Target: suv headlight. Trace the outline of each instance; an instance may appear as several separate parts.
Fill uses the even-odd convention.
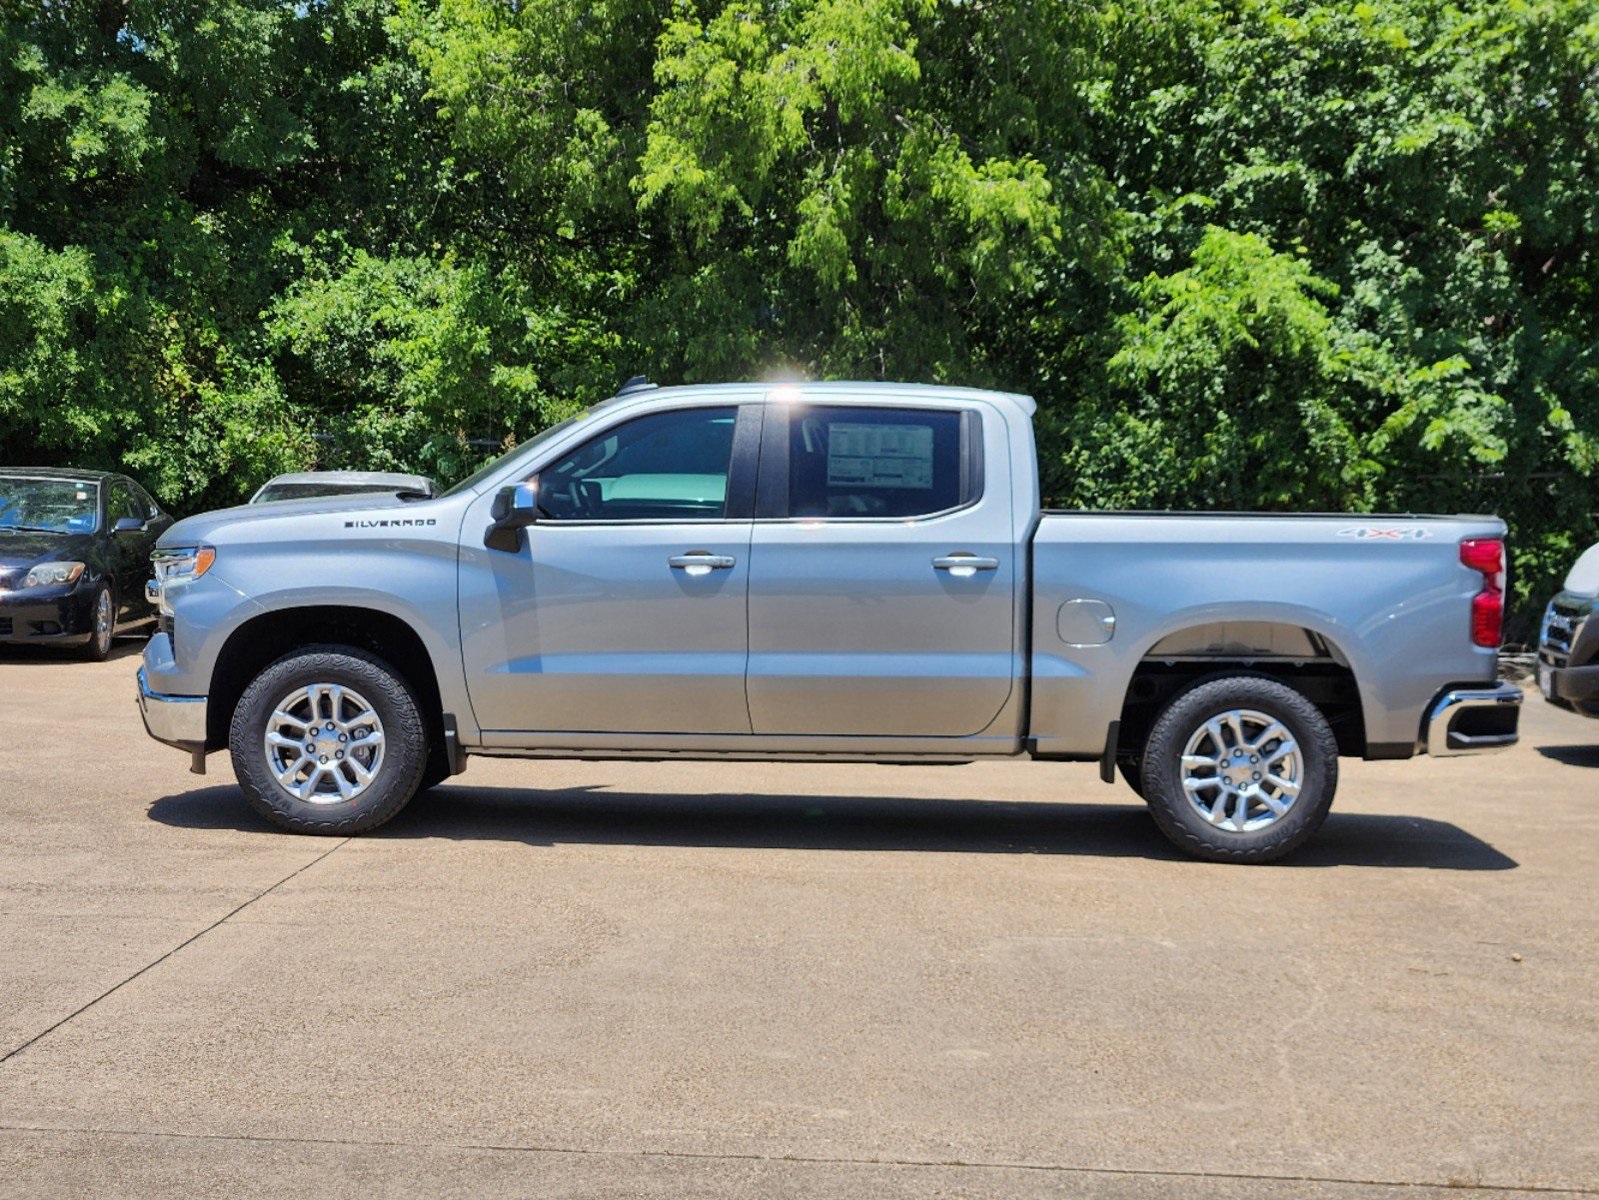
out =
[[[29,570],[22,583],[24,589],[52,587],[75,583],[84,572],[86,566],[82,562],[66,561],[58,561],[39,565]]]
[[[215,561],[216,553],[213,547],[203,546],[166,548],[156,550],[151,557],[155,575],[153,591],[159,612],[168,617],[173,615],[171,604],[174,593],[205,574]]]

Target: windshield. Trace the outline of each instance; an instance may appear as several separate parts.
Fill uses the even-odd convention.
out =
[[[491,461],[466,478],[445,491],[442,495],[451,496],[473,489],[499,471],[517,457],[553,437],[589,415],[593,409],[585,409],[556,423],[503,455]]]
[[[250,502],[256,503],[351,494],[380,493],[395,494],[398,490],[394,484],[286,483],[266,485]]]
[[[46,532],[71,533],[93,532],[98,524],[98,482],[25,477],[0,477],[0,532],[28,530]]]

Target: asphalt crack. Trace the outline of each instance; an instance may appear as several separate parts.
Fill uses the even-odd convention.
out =
[[[0,1057],[1,1066],[160,965],[277,889],[320,863],[351,840],[348,836],[312,860],[291,872],[241,903],[224,915],[178,944],[27,1040]]]
[[[1599,1189],[1579,1186],[1470,1182],[1458,1180],[1401,1180],[1321,1175],[1088,1166],[1030,1161],[921,1159],[666,1150],[590,1148],[533,1144],[462,1143],[351,1138],[328,1138],[219,1133],[187,1133],[155,1130],[15,1125],[0,1125],[0,1132],[54,1134],[265,1144],[539,1155],[739,1162],[825,1166],[925,1169],[1025,1171],[1066,1175],[1311,1184],[1421,1190],[1450,1190],[1464,1193],[1599,1196]]]

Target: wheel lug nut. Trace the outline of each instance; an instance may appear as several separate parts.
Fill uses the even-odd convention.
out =
[[[335,753],[335,758],[339,760],[343,760],[344,754],[342,750]]]
[[[321,764],[325,764],[329,761],[325,755],[321,756],[319,760]]]
[[[339,740],[342,744],[347,741],[347,735],[341,733],[339,736]]]

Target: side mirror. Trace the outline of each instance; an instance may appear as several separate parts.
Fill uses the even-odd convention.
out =
[[[145,522],[139,518],[123,516],[117,519],[112,528],[113,534],[137,533],[143,533],[147,527]]]
[[[518,553],[521,543],[520,530],[537,522],[539,512],[537,479],[503,488],[496,494],[491,510],[492,523],[485,532],[484,543],[489,548],[508,553]]]

